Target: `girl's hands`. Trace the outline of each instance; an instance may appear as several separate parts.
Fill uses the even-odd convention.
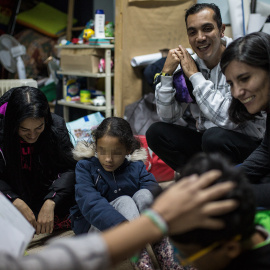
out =
[[[54,214],[55,202],[49,199],[45,201],[38,215],[37,223],[36,228],[36,234],[51,233],[53,232],[54,224]]]
[[[219,220],[210,217],[217,215],[224,214],[231,211],[237,207],[238,203],[234,200],[213,201],[224,195],[234,187],[234,183],[230,181],[207,187],[213,182],[222,174],[219,171],[213,170],[199,176],[195,175],[181,179],[180,181],[169,188],[156,199],[152,207],[155,211],[159,213],[167,223],[169,227],[169,234],[183,233],[192,229],[196,228],[221,229],[224,224]]]
[[[34,214],[27,204],[22,200],[18,198],[13,201],[13,204],[22,214],[35,229],[36,227],[36,219]]]

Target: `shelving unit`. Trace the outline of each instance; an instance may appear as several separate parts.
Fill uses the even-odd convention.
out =
[[[111,82],[111,77],[114,76],[114,73],[111,73],[111,52],[114,47],[112,44],[96,46],[90,45],[70,45],[56,46],[56,48],[63,49],[92,49],[90,48],[97,49],[105,49],[105,73],[97,73],[83,72],[79,72],[75,70],[73,71],[59,71],[56,73],[63,75],[63,100],[57,100],[58,104],[63,105],[63,115],[66,122],[70,121],[69,120],[69,112],[68,107],[73,107],[95,111],[105,112],[105,117],[109,117],[112,116],[112,110],[114,107],[112,103],[112,98],[111,91],[112,87]],[[66,101],[66,76],[70,76],[74,76],[82,77],[101,78],[105,78],[105,92],[106,106],[96,106],[89,104],[85,104],[80,102],[70,101]]]

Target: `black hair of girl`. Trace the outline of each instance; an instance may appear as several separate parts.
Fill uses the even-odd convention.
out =
[[[270,35],[262,32],[255,32],[242,37],[241,37],[232,42],[225,50],[222,56],[220,63],[221,68],[223,73],[224,73],[229,64],[233,61],[238,61],[244,63],[253,67],[257,67],[262,69],[268,72],[270,77]],[[250,120],[254,119],[256,114],[253,115],[248,112],[245,107],[238,99],[232,98],[231,104],[229,108],[229,116],[232,121],[236,123],[241,123]]]
[[[45,124],[44,130],[40,135],[37,142],[35,144],[35,148],[46,155],[51,164],[55,164],[55,157],[61,155],[62,160],[70,164],[75,161],[65,153],[63,148],[61,152],[61,144],[58,144],[55,135],[58,131],[52,124],[53,122],[48,102],[46,97],[42,91],[33,87],[24,86],[22,87],[17,87],[10,90],[11,92],[5,114],[4,123],[3,150],[6,162],[8,176],[11,182],[15,181],[16,183],[13,183],[19,185],[19,181],[17,182],[21,172],[20,155],[20,138],[18,134],[20,123],[28,118],[44,118]],[[43,171],[48,171],[51,169],[47,167]]]
[[[125,119],[117,117],[109,117],[104,119],[98,127],[94,130],[92,134],[94,138],[96,144],[99,139],[107,135],[107,136],[116,137],[118,138],[120,143],[124,145],[125,145],[126,149],[132,154],[135,150],[140,148],[141,146],[140,141],[135,138],[134,136],[130,125]]]

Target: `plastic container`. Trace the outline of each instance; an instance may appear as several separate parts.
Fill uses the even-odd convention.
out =
[[[71,79],[67,81],[66,88],[67,93],[66,96],[66,101],[71,101],[76,97],[78,97],[80,100],[79,93],[80,91],[78,83],[73,79]]]
[[[45,95],[48,101],[50,102],[56,99],[57,97],[56,90],[57,92],[56,86],[54,82],[52,82],[47,85],[40,88],[40,89]]]
[[[80,102],[84,103],[88,103],[91,102],[91,94],[89,90],[80,90]]]
[[[94,26],[95,28],[95,37],[98,38],[105,38],[105,17],[104,10],[100,9],[98,9],[97,11],[96,9],[95,18]]]

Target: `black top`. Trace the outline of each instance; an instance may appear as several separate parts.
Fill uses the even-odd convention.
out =
[[[20,198],[27,203],[34,212],[38,211],[46,199],[51,199],[55,202],[56,206],[74,197],[75,177],[75,159],[73,165],[72,163],[64,160],[61,150],[72,158],[72,152],[73,146],[70,140],[69,134],[64,119],[56,114],[52,114],[52,125],[55,131],[55,142],[49,151],[43,147],[42,139],[40,139],[35,143],[30,145],[30,144],[23,142],[20,143],[21,153],[31,153],[28,155],[21,155],[21,173],[18,174],[17,185],[14,185],[7,173],[6,161],[4,156],[2,144],[4,115],[1,114],[0,121],[0,190],[6,197],[12,201],[18,198]],[[5,95],[0,98],[0,106],[8,101],[11,91],[8,91]]]

